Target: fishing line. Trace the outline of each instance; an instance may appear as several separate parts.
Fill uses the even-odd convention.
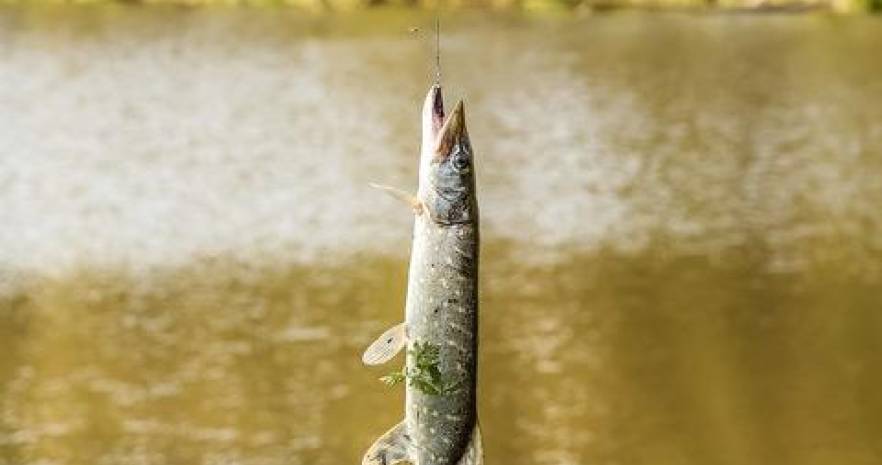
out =
[[[440,26],[440,15],[436,7],[434,27],[435,31],[434,69],[435,67],[434,85],[440,86],[442,77],[441,66]],[[411,27],[407,31],[417,36],[425,37],[423,33],[419,27]]]
[[[441,61],[440,54],[441,56],[440,43],[440,17],[436,10],[435,23],[435,72],[435,84],[440,87],[441,81]]]

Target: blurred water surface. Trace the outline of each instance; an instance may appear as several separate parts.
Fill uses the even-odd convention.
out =
[[[366,446],[402,416],[402,393],[375,380],[386,371],[361,367],[360,352],[380,331],[402,318],[411,219],[405,208],[365,187],[370,180],[408,187],[415,183],[419,103],[432,73],[429,38],[406,32],[414,24],[430,30],[431,17],[397,11],[306,17],[282,10],[92,7],[0,9],[0,464],[155,464],[332,465],[358,463]],[[478,156],[483,232],[480,411],[489,465],[602,464],[882,464],[882,124],[882,23],[879,18],[624,15],[543,19],[465,14],[444,19],[443,58],[448,97],[466,97],[470,131]]]

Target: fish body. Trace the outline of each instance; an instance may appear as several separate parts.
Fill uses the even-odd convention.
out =
[[[418,193],[409,201],[415,214],[404,323],[389,330],[368,348],[363,358],[369,364],[385,363],[402,348],[407,347],[405,364],[406,384],[405,420],[381,437],[364,456],[363,465],[383,465],[407,462],[417,465],[470,465],[482,463],[481,440],[477,420],[478,280],[479,248],[479,223],[472,149],[466,128],[462,101],[445,117],[441,88],[436,84],[430,89],[423,106],[422,120],[423,136],[421,149]]]

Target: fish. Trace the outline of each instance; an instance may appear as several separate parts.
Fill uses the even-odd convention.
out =
[[[413,210],[414,222],[404,321],[385,331],[363,352],[362,361],[368,365],[379,365],[389,361],[404,349],[406,356],[404,369],[390,380],[405,383],[405,418],[375,441],[364,456],[362,465],[390,465],[408,463],[415,465],[483,465],[483,444],[477,416],[479,219],[473,151],[466,126],[464,104],[460,99],[449,115],[445,115],[441,85],[436,81],[429,89],[422,108],[422,140],[420,153],[418,190],[415,195],[387,186],[375,185],[407,203]]]

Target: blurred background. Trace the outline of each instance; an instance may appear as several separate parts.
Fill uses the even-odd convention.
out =
[[[464,97],[477,163],[483,234],[480,407],[488,465],[843,465],[882,464],[882,18],[869,14],[874,2],[552,2],[505,1],[447,3],[441,12],[443,77],[449,104]],[[412,190],[416,182],[420,104],[432,77],[434,5],[320,2],[253,6],[110,3],[79,5],[20,2],[0,8],[0,465],[334,465],[356,464],[373,440],[403,416],[403,392],[377,382],[391,368],[369,369],[360,364],[361,351],[379,332],[402,319],[412,217],[406,208],[366,186],[372,180]]]

